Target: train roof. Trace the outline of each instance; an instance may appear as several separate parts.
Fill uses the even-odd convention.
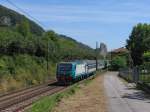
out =
[[[73,61],[69,62],[61,62],[58,64],[85,64],[85,62],[81,61]]]
[[[96,60],[73,60],[75,61],[63,62],[58,63],[60,64],[92,64],[96,63]],[[104,63],[105,60],[98,60],[98,63]]]

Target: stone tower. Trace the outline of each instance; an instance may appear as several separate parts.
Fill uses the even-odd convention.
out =
[[[106,44],[102,43],[100,43],[100,55],[104,57],[105,58],[107,54],[107,48]]]

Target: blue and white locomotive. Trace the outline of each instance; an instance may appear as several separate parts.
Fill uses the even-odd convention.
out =
[[[80,80],[81,80],[90,76],[94,74],[95,71],[96,73],[96,61],[94,60],[85,60],[83,61],[66,62],[62,62],[57,65],[57,72],[56,77],[58,82],[64,83],[73,82]],[[98,69],[103,69],[105,65],[105,61],[103,60],[99,60],[97,64],[98,64]]]

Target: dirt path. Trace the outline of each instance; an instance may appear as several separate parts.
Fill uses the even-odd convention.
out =
[[[104,84],[106,91],[108,99],[109,104],[108,107],[109,112],[150,112],[150,100],[148,96],[143,93],[145,92],[136,89],[134,84],[130,83],[125,83],[117,77],[117,72],[108,72],[104,77]]]
[[[81,84],[81,89],[77,91],[74,95],[71,96],[67,99],[63,99],[57,106],[54,110],[54,112],[106,112],[106,100],[104,96],[105,96],[103,81],[103,77],[102,75],[92,80],[93,81],[89,83],[88,86],[82,85]]]

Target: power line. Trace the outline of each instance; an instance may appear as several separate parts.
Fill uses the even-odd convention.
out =
[[[19,10],[23,13],[26,14],[26,15],[34,20],[40,25],[44,27],[44,26],[47,27],[45,25],[35,18],[25,11],[21,8],[19,7],[11,1],[10,0],[6,0],[7,2]]]

